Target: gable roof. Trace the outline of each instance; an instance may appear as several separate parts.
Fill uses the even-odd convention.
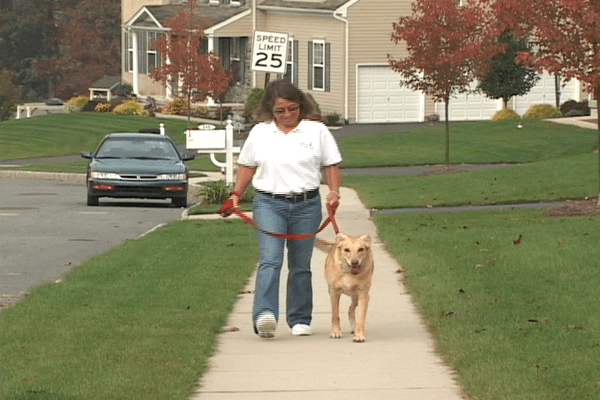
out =
[[[350,0],[325,0],[321,2],[310,1],[272,0],[264,0],[262,3],[258,4],[258,8],[265,7],[289,8],[290,9],[317,10],[321,10],[334,11],[349,1]]]
[[[166,28],[166,22],[181,12],[186,11],[190,9],[189,5],[183,4],[174,4],[170,5],[149,5],[142,8],[126,25],[134,25],[140,27],[145,27]],[[213,6],[206,4],[199,4],[192,8],[195,18],[195,22],[199,25],[204,25],[213,26],[223,22],[239,14],[250,10],[248,6],[229,7],[225,6]]]

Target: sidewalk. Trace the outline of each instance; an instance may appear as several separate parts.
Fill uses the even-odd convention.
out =
[[[339,340],[330,339],[330,306],[324,272],[325,253],[316,248],[313,257],[313,288],[314,292],[313,337],[294,337],[285,322],[285,288],[287,265],[283,268],[280,297],[282,309],[275,339],[262,339],[253,333],[251,321],[252,295],[244,292],[254,290],[254,276],[250,281],[233,309],[227,324],[229,331],[220,334],[215,354],[209,361],[209,370],[199,383],[200,387],[191,400],[227,399],[345,399],[458,400],[462,398],[452,372],[434,352],[433,340],[400,280],[399,265],[384,249],[378,238],[375,226],[369,219],[369,212],[360,202],[355,191],[347,188],[341,188],[342,201],[337,216],[342,232],[354,235],[369,234],[374,238],[375,271],[367,320],[366,343],[353,343],[346,314],[349,301],[347,295],[342,298],[342,325],[345,335]],[[330,226],[320,236],[333,242],[335,235]]]

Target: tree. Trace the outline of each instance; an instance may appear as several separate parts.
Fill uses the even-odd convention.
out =
[[[223,68],[218,57],[212,53],[202,52],[205,36],[202,26],[202,20],[196,17],[192,2],[189,9],[181,12],[165,23],[171,29],[169,33],[161,36],[153,42],[153,47],[158,50],[161,62],[160,66],[150,71],[151,78],[169,87],[179,88],[176,95],[180,95],[187,100],[188,108],[188,126],[190,122],[191,101],[202,101],[210,96],[217,97],[228,89],[231,77]]]
[[[527,52],[531,50],[526,37],[516,37],[510,29],[506,29],[497,40],[497,42],[506,45],[506,50],[497,54],[489,61],[490,65],[490,69],[484,76],[480,77],[478,87],[487,96],[494,99],[502,99],[504,108],[508,108],[508,102],[512,96],[521,96],[526,94],[535,86],[539,79],[538,75],[533,68],[529,68],[520,63],[516,63],[516,58],[523,52]]]
[[[494,6],[499,17],[504,19],[518,32],[529,35],[534,46],[534,53],[520,53],[520,60],[525,64],[554,73],[559,73],[567,79],[575,78],[584,83],[585,87],[597,100],[600,94],[600,0],[530,0],[526,2],[519,0],[497,0]],[[598,119],[598,145],[600,149],[600,119]],[[600,151],[598,164],[599,174],[599,194],[600,192]]]
[[[40,3],[40,7],[46,5],[53,25],[57,27],[54,35],[47,45],[56,48],[55,52],[38,63],[39,74],[51,79],[55,86],[54,90],[57,96],[63,98],[69,98],[76,94],[85,92],[93,82],[105,75],[119,75],[121,66],[120,35],[120,0],[107,0],[99,2],[94,0],[57,0],[50,2],[43,0],[32,0]]]
[[[415,90],[419,90],[439,101],[444,101],[446,111],[445,130],[445,164],[449,165],[450,144],[448,112],[450,99],[457,94],[473,92],[472,82],[487,66],[486,60],[490,59],[502,46],[493,42],[493,38],[498,36],[487,5],[488,0],[472,0],[465,6],[459,6],[455,0],[416,0],[412,5],[412,15],[400,18],[398,23],[394,23],[391,39],[396,45],[405,41],[408,57],[397,61],[388,54],[388,59],[393,70],[401,74],[403,78],[400,84]]]
[[[15,111],[20,98],[20,90],[14,85],[15,77],[8,69],[0,69],[0,121],[7,120]]]

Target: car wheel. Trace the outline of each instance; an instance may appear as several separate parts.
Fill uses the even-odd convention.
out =
[[[97,196],[92,195],[88,193],[87,196],[87,205],[90,206],[98,206],[99,204],[99,200],[98,202],[99,197]]]
[[[187,207],[187,197],[179,197],[175,198],[172,198],[172,205],[176,207],[183,207],[183,208]]]

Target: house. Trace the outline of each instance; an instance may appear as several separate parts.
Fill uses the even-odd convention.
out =
[[[206,50],[218,54],[224,65],[233,75],[232,88],[264,87],[266,73],[252,70],[252,40],[254,31],[262,31],[288,34],[288,53],[286,74],[268,78],[287,79],[312,96],[319,105],[324,115],[336,113],[350,123],[409,122],[424,121],[428,115],[438,114],[443,117],[444,107],[422,93],[400,86],[401,76],[391,70],[388,61],[388,53],[396,59],[404,57],[406,49],[390,40],[392,25],[398,18],[411,13],[411,0],[198,0],[193,11],[210,26],[204,30],[207,36]],[[122,28],[123,40],[122,81],[132,85],[134,93],[139,97],[151,96],[160,99],[174,98],[176,88],[166,88],[150,79],[148,71],[159,64],[160,57],[151,46],[152,40],[168,30],[165,22],[190,5],[186,0],[122,0]],[[488,119],[503,106],[501,100],[491,100],[481,96],[469,95],[450,100],[450,120],[467,120]],[[512,100],[515,110],[526,110],[532,103],[554,103],[554,79],[546,76],[529,95]],[[569,99],[580,100],[581,87],[575,82],[563,90],[563,102]],[[239,93],[232,89],[229,94],[229,101],[238,101]]]

